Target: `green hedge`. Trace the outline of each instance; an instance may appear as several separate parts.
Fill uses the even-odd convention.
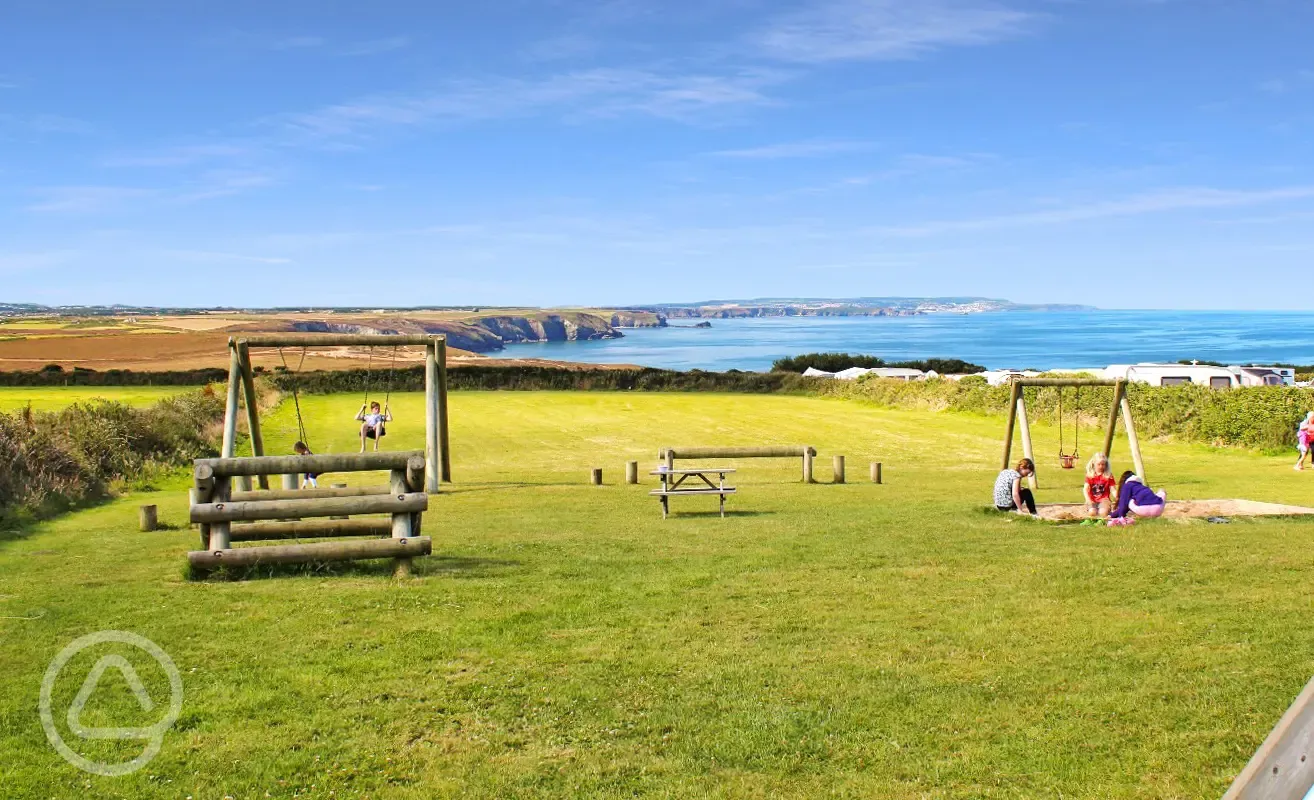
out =
[[[34,518],[43,518],[106,495],[115,481],[142,481],[150,478],[156,471],[185,465],[195,458],[216,455],[225,402],[212,392],[202,391],[163,399],[145,410],[106,400],[74,405],[57,412],[36,412],[29,408],[13,413],[0,413],[0,521],[7,525]]]
[[[1296,428],[1307,411],[1314,410],[1314,389],[1290,387],[1246,387],[1220,391],[1193,385],[1154,387],[1133,383],[1128,385],[1128,397],[1139,435],[1144,439],[1163,437],[1218,446],[1239,446],[1274,451],[1294,448]],[[821,395],[854,399],[890,407],[948,411],[1003,416],[1007,413],[1011,389],[1007,386],[988,386],[982,377],[959,380],[906,381],[883,379],[860,379],[856,381],[826,381],[816,390]],[[1106,424],[1114,390],[1107,387],[1083,387],[1080,398],[1083,422],[1086,426]],[[1060,391],[1054,388],[1026,389],[1029,415],[1035,420],[1056,419]],[[1072,419],[1078,400],[1074,389],[1063,389],[1065,425]]]
[[[713,372],[694,370],[683,372],[653,369],[572,369],[530,366],[452,367],[447,371],[450,390],[525,390],[630,391],[711,391],[761,393],[810,391],[821,381],[789,373]],[[384,394],[390,385],[394,392],[422,391],[424,387],[424,367],[397,369],[390,377],[386,370],[369,373],[362,369],[305,373],[275,372],[269,379],[281,391],[290,391],[294,386],[299,392],[318,394],[353,392],[363,393],[368,385],[371,396]]]
[[[0,372],[0,386],[199,386],[214,382],[222,382],[227,380],[227,370],[215,368],[191,370],[156,372],[136,372],[132,370],[114,369],[102,371],[79,368],[64,370],[56,364],[38,371],[18,371]]]

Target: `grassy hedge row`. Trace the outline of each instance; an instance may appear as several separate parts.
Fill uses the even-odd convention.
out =
[[[1144,439],[1163,437],[1218,446],[1237,446],[1273,451],[1295,448],[1295,430],[1307,411],[1314,410],[1314,389],[1287,387],[1247,387],[1221,391],[1193,385],[1154,387],[1134,383],[1128,385],[1128,397],[1139,435]],[[908,382],[885,379],[823,382],[816,390],[818,394],[859,400],[885,406],[1006,416],[1011,388],[1006,386],[990,386],[980,377],[960,381],[938,380]],[[1105,425],[1112,401],[1112,388],[1083,387],[1080,399],[1083,425]],[[1026,389],[1028,413],[1035,420],[1056,420],[1060,392],[1053,388]],[[1073,388],[1063,390],[1064,424],[1069,424],[1078,402]]]
[[[29,408],[15,413],[0,413],[0,522],[6,526],[36,518],[44,518],[106,495],[117,482],[145,482],[160,470],[187,464],[193,459],[217,454],[225,401],[212,392],[204,391],[164,399],[149,408],[141,409],[110,401],[76,404],[57,412],[34,412]]]
[[[31,386],[198,386],[210,383],[227,381],[227,370],[218,368],[157,372],[136,372],[124,369],[114,369],[102,371],[80,368],[65,370],[55,365],[36,371],[0,371],[0,386],[24,387]]]

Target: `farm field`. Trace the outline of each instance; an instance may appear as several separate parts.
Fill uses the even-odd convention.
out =
[[[120,402],[137,407],[149,406],[163,398],[197,390],[198,387],[173,386],[104,387],[0,387],[0,412],[10,412],[24,408],[30,404],[34,410],[43,411],[59,410],[74,404],[104,399]]]
[[[539,392],[453,392],[451,400],[454,485],[432,500],[423,531],[434,538],[434,557],[416,561],[416,578],[394,582],[388,564],[261,575],[244,581],[188,582],[181,566],[197,535],[186,527],[185,479],[0,538],[0,785],[6,798],[121,796],[139,798],[723,797],[1062,798],[1191,798],[1220,796],[1314,671],[1314,519],[1153,520],[1123,529],[1055,525],[987,511],[1002,435],[1002,419],[882,409],[847,401],[782,396]],[[67,765],[47,743],[35,708],[46,665],[74,638],[105,628],[136,632],[161,645],[182,671],[184,710],[152,763],[128,777],[94,777]],[[739,467],[727,519],[716,517],[714,498],[676,498],[665,522],[649,488],[621,484],[626,459],[650,468],[663,444],[814,444],[819,480],[829,481],[831,454],[848,456],[849,484],[800,485],[796,460],[747,460],[714,465]],[[1294,473],[1289,458],[1145,441],[1148,477],[1175,498],[1234,498],[1314,505],[1314,473]],[[317,453],[355,450],[358,395],[301,397],[310,444]],[[86,725],[149,724],[160,715],[143,713],[121,680],[108,678],[82,715]],[[1057,470],[1054,428],[1034,425],[1043,503],[1079,500],[1080,473]],[[387,449],[422,447],[422,397],[394,394]],[[289,452],[298,427],[288,402],[265,425],[268,453]],[[79,752],[123,762],[141,752],[142,742],[78,741]],[[67,708],[93,658],[73,659],[55,691],[56,708]],[[173,530],[137,533],[136,505],[155,502]],[[169,695],[162,674],[141,674],[153,698]],[[884,462],[885,485],[865,480],[871,460]],[[604,467],[606,486],[587,486],[588,468]],[[1125,440],[1114,445],[1115,469],[1127,462]]]

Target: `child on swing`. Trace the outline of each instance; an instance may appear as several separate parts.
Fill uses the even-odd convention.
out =
[[[317,488],[317,473],[306,472],[301,485],[300,489]],[[314,455],[308,447],[303,441],[298,441],[294,443],[293,449],[296,455],[301,456]]]
[[[355,419],[361,423],[360,436],[361,447],[359,452],[366,452],[366,438],[374,440],[374,451],[379,451],[379,442],[386,434],[385,423],[393,421],[389,410],[381,407],[379,402],[375,401],[369,404],[369,413],[366,413],[366,406],[363,404]]]
[[[1112,473],[1108,458],[1102,453],[1095,453],[1086,465],[1086,477],[1084,488],[1087,514],[1091,517],[1107,518],[1112,510],[1117,483]]]
[[[1314,438],[1314,410],[1307,413],[1306,417],[1300,424],[1297,431],[1297,438],[1298,460],[1293,468],[1298,471],[1303,470],[1306,457],[1311,455],[1311,442]]]

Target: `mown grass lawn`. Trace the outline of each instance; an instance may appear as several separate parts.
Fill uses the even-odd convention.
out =
[[[0,541],[0,783],[5,797],[282,798],[288,797],[765,796],[1194,798],[1220,795],[1314,670],[1314,520],[1151,521],[1126,529],[1056,526],[987,512],[1003,420],[878,409],[849,402],[777,396],[511,392],[452,395],[455,486],[433,501],[424,527],[436,546],[411,580],[393,581],[388,564],[226,582],[184,581],[183,556],[197,538],[185,525],[184,482],[80,513]],[[64,763],[47,743],[36,710],[46,665],[69,641],[101,628],[135,631],[162,645],[182,670],[184,711],[152,764],[127,778],[91,777]],[[627,458],[651,467],[662,444],[810,443],[819,448],[818,478],[828,480],[830,454],[848,456],[850,484],[801,486],[795,461],[740,461],[728,519],[716,518],[714,499],[673,500],[674,517],[664,522],[648,488],[620,485]],[[1284,458],[1147,442],[1151,480],[1178,497],[1238,497],[1314,505],[1314,474],[1296,474]],[[355,449],[357,396],[303,397],[312,446],[319,452]],[[150,724],[122,684],[108,680],[83,717],[106,724]],[[1038,426],[1043,501],[1077,500],[1079,475],[1057,471],[1052,428]],[[421,398],[395,396],[389,448],[421,446]],[[297,429],[288,404],[278,410],[265,430],[271,453],[289,449]],[[96,655],[73,660],[56,688],[56,709],[67,707]],[[179,531],[135,532],[135,507],[153,502]],[[75,741],[80,752],[129,759],[142,744]],[[885,486],[864,481],[871,460],[885,463]],[[168,695],[159,673],[142,674],[154,696]],[[606,487],[586,485],[592,465],[606,469]]]
[[[20,387],[0,387],[0,412],[12,412],[31,405],[36,411],[57,411],[74,404],[105,400],[112,400],[136,407],[149,406],[164,398],[188,392],[196,391],[197,387],[173,386],[105,387]]]

